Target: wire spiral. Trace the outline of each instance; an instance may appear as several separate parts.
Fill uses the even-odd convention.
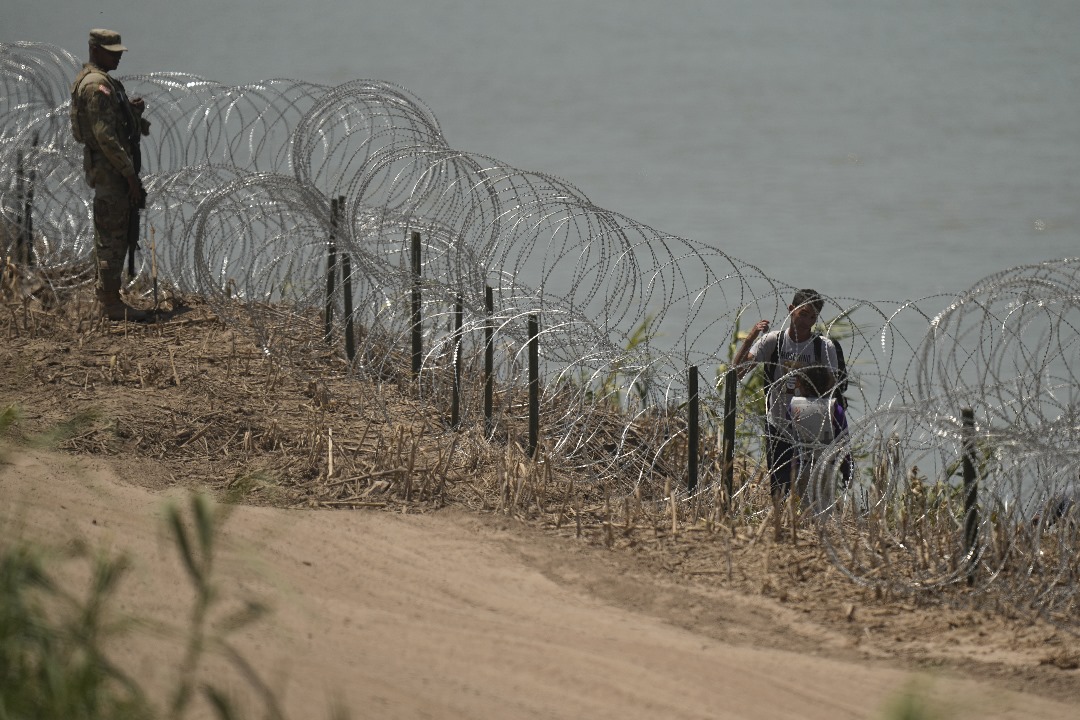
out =
[[[723,403],[723,378],[739,328],[762,318],[784,318],[794,287],[708,244],[669,235],[591,202],[584,192],[558,177],[517,169],[493,158],[452,149],[428,106],[403,88],[382,81],[358,80],[334,87],[278,78],[235,88],[177,72],[123,78],[130,94],[145,98],[152,132],[143,142],[144,180],[150,199],[144,218],[158,233],[159,275],[182,291],[203,295],[226,320],[241,312],[268,353],[326,352],[323,322],[328,247],[351,260],[352,319],[360,331],[352,367],[357,374],[380,380],[406,377],[414,284],[408,239],[416,231],[422,237],[423,365],[415,387],[434,402],[445,396],[457,355],[465,372],[480,374],[489,324],[497,331],[502,432],[522,417],[527,315],[542,317],[542,428],[546,446],[580,471],[624,494],[680,473],[677,458],[686,445],[687,368],[710,368],[702,396],[713,438]],[[842,341],[853,380],[848,394],[856,421],[815,467],[806,498],[829,556],[854,581],[899,592],[976,593],[1077,629],[1080,580],[1080,509],[1073,506],[1080,464],[1080,257],[1003,270],[954,295],[890,301],[829,297],[839,310],[830,330]],[[42,44],[0,43],[0,163],[10,180],[0,188],[0,239],[10,257],[33,212],[30,242],[35,262],[59,290],[92,281],[92,211],[82,178],[81,149],[69,134],[69,83],[81,64],[66,50]],[[746,389],[739,394],[740,453],[763,474],[755,439],[762,429],[762,391]],[[974,457],[979,477],[976,518],[959,480],[962,457]],[[858,470],[847,485],[836,481],[836,460],[851,450]],[[705,462],[703,488],[719,483],[719,462]],[[463,414],[476,420],[480,395],[466,393]],[[460,296],[465,311],[461,334],[453,326],[453,309]],[[974,427],[964,428],[962,408],[974,410]],[[280,344],[283,327],[304,343]],[[485,308],[485,287],[495,292],[494,312]],[[335,317],[344,318],[341,294],[333,299]],[[750,506],[745,487],[731,501]],[[976,544],[968,543],[971,521],[977,522]],[[340,322],[331,340],[340,347]],[[707,443],[702,456],[717,459]]]

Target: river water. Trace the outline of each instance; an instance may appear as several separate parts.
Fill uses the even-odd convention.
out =
[[[918,0],[900,2],[722,0],[718,2],[622,0],[618,3],[546,0],[367,3],[353,0],[185,2],[105,0],[76,8],[61,0],[8,0],[2,40],[48,41],[83,56],[87,28],[104,25],[121,31],[128,47],[119,74],[178,70],[235,85],[278,76],[334,84],[357,78],[381,79],[404,86],[431,106],[452,146],[571,181],[600,206],[622,213],[662,231],[714,245],[787,284],[816,286],[828,295],[876,300],[908,299],[962,290],[980,278],[1011,266],[1080,254],[1080,42],[1080,4],[1069,0]]]
[[[87,28],[105,26],[120,30],[128,47],[119,75],[179,70],[234,85],[282,76],[332,85],[363,77],[402,85],[431,106],[451,146],[571,181],[595,203],[664,232],[715,246],[786,285],[814,287],[835,298],[894,301],[960,292],[982,278],[1013,266],[1080,254],[1080,42],[1080,4],[1070,0],[915,0],[904,2],[722,0],[718,2],[622,0],[619,4],[562,0],[365,3],[352,0],[185,2],[103,0],[73,9],[63,0],[10,0],[2,39],[49,42],[83,55]],[[873,333],[882,317],[853,316]],[[726,341],[705,337],[709,353]],[[924,328],[910,328],[913,343]]]

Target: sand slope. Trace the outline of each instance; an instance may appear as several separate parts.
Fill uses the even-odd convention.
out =
[[[608,604],[596,587],[633,595],[637,582],[596,554],[577,551],[555,538],[500,527],[498,522],[452,510],[425,516],[360,511],[288,510],[237,506],[227,521],[217,562],[223,612],[248,596],[271,603],[273,615],[240,632],[235,643],[277,693],[289,718],[324,718],[338,699],[357,717],[394,718],[884,718],[883,707],[913,681],[948,718],[1080,718],[1080,706],[1000,689],[994,683],[923,676],[849,653],[821,652],[843,644],[825,631],[803,633],[791,643],[799,652],[777,649],[776,633],[789,632],[790,623],[769,621],[783,611],[765,599],[717,593],[709,610],[736,624],[731,643],[685,629],[656,615],[654,602],[643,612],[628,610],[634,603]],[[76,537],[131,555],[134,564],[117,605],[122,612],[182,627],[193,595],[162,520],[165,501],[187,502],[183,495],[150,492],[103,459],[8,448],[0,465],[4,537],[18,535],[57,547]],[[158,694],[170,685],[180,652],[180,642],[143,630],[116,644],[116,651],[133,674]],[[219,660],[204,667],[205,677],[238,689],[244,683]],[[145,465],[120,469],[126,475],[156,470]],[[73,583],[81,571],[68,567]]]

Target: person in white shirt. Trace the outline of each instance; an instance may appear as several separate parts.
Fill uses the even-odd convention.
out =
[[[838,367],[837,352],[833,341],[814,332],[813,328],[824,305],[824,298],[814,289],[801,289],[796,291],[789,306],[785,327],[771,332],[769,320],[761,320],[753,326],[736,353],[732,363],[740,379],[759,363],[765,363],[766,382],[768,387],[766,398],[766,456],[769,467],[771,491],[775,498],[781,498],[790,492],[792,462],[795,448],[788,415],[789,401],[795,395],[796,371],[809,365],[822,365],[836,376]]]

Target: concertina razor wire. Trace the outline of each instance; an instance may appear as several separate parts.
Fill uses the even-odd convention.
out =
[[[326,353],[323,319],[328,246],[352,261],[353,323],[359,330],[351,370],[377,382],[407,375],[413,285],[410,234],[422,237],[423,369],[411,382],[432,402],[446,397],[456,357],[465,375],[478,376],[483,365],[485,327],[495,327],[502,423],[520,422],[525,384],[526,317],[541,317],[542,434],[545,448],[580,473],[624,496],[645,489],[659,497],[686,449],[687,368],[701,368],[706,430],[698,493],[712,493],[721,479],[718,442],[726,370],[740,329],[762,318],[784,318],[794,287],[710,245],[663,233],[617,212],[598,207],[578,188],[555,176],[521,170],[487,156],[455,150],[447,143],[431,110],[408,91],[387,82],[359,80],[332,87],[284,78],[231,87],[181,72],[123,77],[130,94],[145,97],[152,133],[143,140],[143,179],[150,196],[143,221],[157,233],[158,276],[182,292],[202,295],[219,315],[254,327],[258,344],[286,364],[289,353]],[[1003,270],[956,294],[886,302],[828,296],[834,319],[825,329],[843,345],[851,377],[848,395],[852,418],[847,436],[815,453],[803,501],[830,558],[853,581],[897,593],[978,594],[1015,612],[1035,612],[1071,630],[1080,629],[1080,507],[1076,507],[1080,461],[1080,257]],[[0,164],[5,168],[0,227],[6,258],[13,255],[32,192],[31,246],[36,267],[58,292],[92,282],[93,227],[90,197],[68,121],[70,82],[82,64],[65,50],[42,43],[0,43]],[[757,439],[764,428],[762,387],[744,384],[738,399],[741,477],[762,479],[767,472]],[[971,546],[959,467],[966,446],[978,465],[977,542]],[[730,498],[730,512],[759,513],[746,482]],[[849,483],[838,480],[839,458],[850,452],[857,465]],[[462,414],[477,421],[480,392],[464,393]],[[340,347],[343,300],[334,296],[335,347]],[[452,324],[458,297],[465,312],[460,336]],[[974,432],[964,432],[962,408],[974,410]],[[495,297],[491,316],[484,305],[487,286]]]

